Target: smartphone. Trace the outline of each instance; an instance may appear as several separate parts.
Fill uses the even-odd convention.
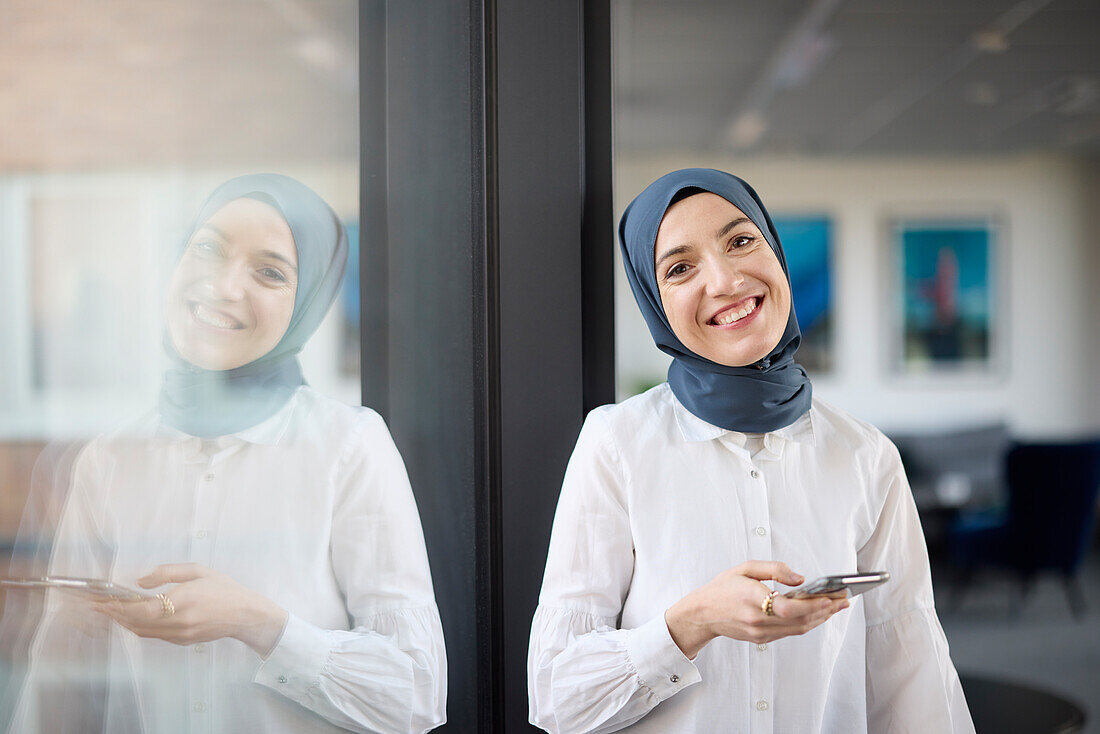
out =
[[[56,588],[71,592],[84,597],[96,600],[136,601],[151,598],[153,595],[100,579],[76,578],[66,577],[14,578],[0,578],[0,586],[9,589],[39,589]]]
[[[827,576],[786,593],[786,597],[796,599],[826,596],[836,598],[843,598],[855,596],[889,581],[890,576],[889,572],[857,572],[852,574]]]

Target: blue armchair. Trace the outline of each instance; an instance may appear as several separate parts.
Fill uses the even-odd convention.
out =
[[[1042,571],[1055,571],[1062,575],[1068,602],[1075,619],[1085,612],[1084,598],[1076,582],[1076,573],[1092,536],[1096,515],[1097,496],[1100,491],[1100,439],[1077,443],[1055,444],[1019,444],[1009,451],[1006,460],[1008,502],[1006,511],[998,514],[961,514],[948,532],[948,543],[951,560],[962,572],[955,589],[955,604],[961,603],[961,596],[973,570],[978,566],[991,565],[1008,568],[1018,576],[1021,586],[1021,597],[1026,596],[1037,574]]]

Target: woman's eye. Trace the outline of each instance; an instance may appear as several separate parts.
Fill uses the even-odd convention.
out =
[[[682,275],[688,271],[688,266],[683,263],[678,263],[670,268],[667,272],[666,278],[673,278]]]
[[[268,280],[284,283],[286,282],[286,278],[278,269],[267,267],[259,270],[261,276]]]
[[[755,237],[748,235],[738,235],[731,240],[730,244],[734,249],[738,249],[747,246],[755,241]]]
[[[208,256],[215,256],[220,254],[220,249],[216,243],[208,240],[198,240],[191,243],[191,248],[200,254]]]

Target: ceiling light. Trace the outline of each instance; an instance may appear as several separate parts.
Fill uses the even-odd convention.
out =
[[[971,37],[971,43],[976,50],[986,53],[1002,53],[1008,50],[1009,44],[1007,37],[1003,32],[996,30],[984,30],[976,33]]]
[[[728,133],[729,140],[736,148],[745,148],[750,147],[759,141],[766,129],[767,122],[762,113],[756,110],[751,110],[738,116],[730,126]]]

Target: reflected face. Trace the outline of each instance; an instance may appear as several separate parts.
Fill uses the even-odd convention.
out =
[[[287,329],[293,312],[297,285],[297,251],[290,228],[279,212],[264,202],[247,198],[230,201],[200,226],[192,236],[169,284],[166,306],[169,335],[176,350],[186,360],[199,367],[210,370],[228,370],[245,365],[261,357],[275,347]]]
[[[767,356],[783,337],[791,307],[790,288],[779,261],[759,229],[740,209],[716,194],[704,192],[682,199],[669,207],[660,225],[654,250],[656,278],[663,308],[674,333],[685,346],[697,355],[726,366],[748,366]]]

